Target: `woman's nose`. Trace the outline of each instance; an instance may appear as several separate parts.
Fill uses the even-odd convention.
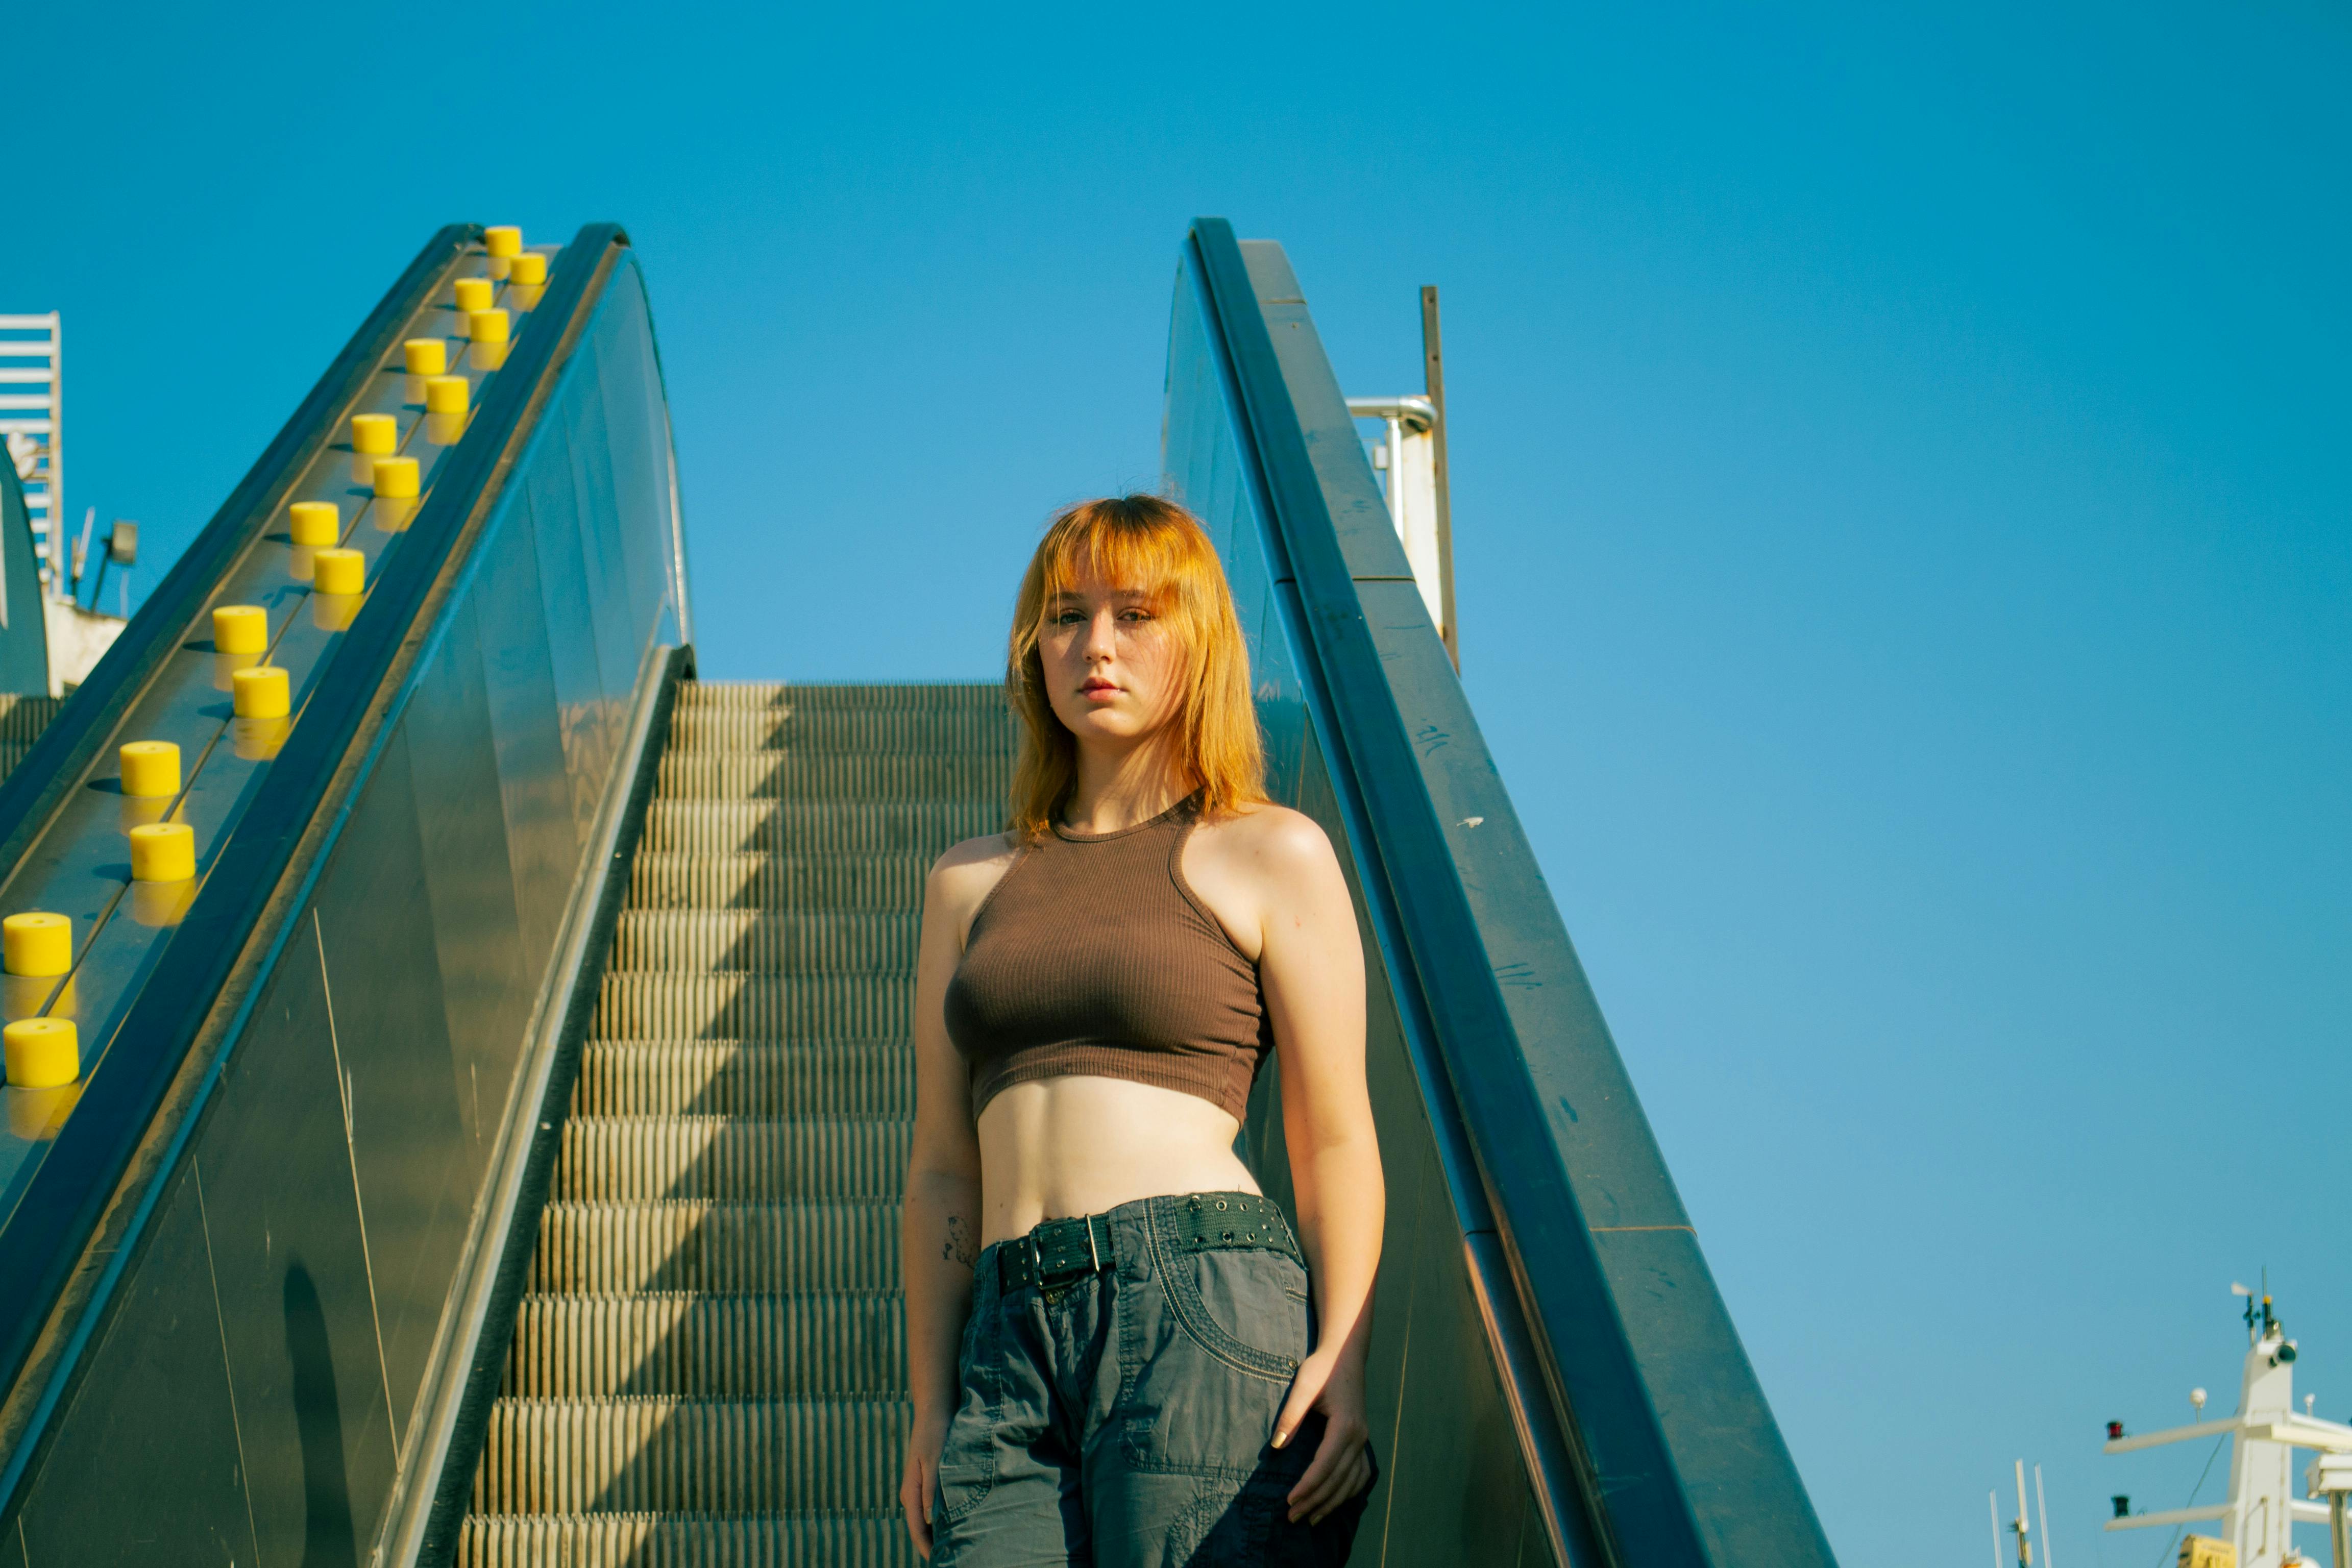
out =
[[[1116,651],[1116,630],[1112,616],[1107,614],[1090,618],[1085,648],[1087,655],[1091,658],[1110,658]]]

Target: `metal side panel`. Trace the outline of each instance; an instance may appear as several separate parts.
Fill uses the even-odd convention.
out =
[[[1412,1278],[1407,1331],[1389,1321],[1402,1291],[1384,1272],[1375,1340],[1375,1377],[1405,1444],[1423,1431],[1418,1363],[1463,1350],[1424,1335],[1423,1290],[1430,1172],[1451,1212],[1454,1288],[1476,1304],[1439,1332],[1474,1332],[1495,1398],[1506,1409],[1549,1555],[1578,1563],[1829,1564],[1828,1545],[1705,1264],[1626,1073],[1398,543],[1295,276],[1277,245],[1237,242],[1222,219],[1197,222],[1179,275],[1171,350],[1165,440],[1170,481],[1217,534],[1247,627],[1279,784],[1296,728],[1307,731],[1295,798],[1304,806],[1318,774],[1328,783],[1327,826],[1347,849],[1379,975],[1393,998],[1402,1071],[1383,1068],[1377,1006],[1372,1061],[1384,1150],[1396,1185],[1387,1263]],[[1435,1472],[1391,1469],[1387,1550],[1435,1553],[1393,1560],[1487,1562],[1500,1542],[1431,1529],[1439,1521],[1496,1525],[1493,1500]]]
[[[55,1363],[50,1407],[15,1455],[19,1479],[0,1527],[40,1561],[128,1561],[171,1541],[170,1561],[352,1562],[366,1557],[437,1426],[448,1363],[467,1354],[460,1310],[478,1303],[501,1162],[530,1133],[546,1018],[567,1006],[565,948],[602,817],[630,782],[625,719],[671,670],[683,606],[666,470],[672,461],[660,389],[614,382],[606,364],[643,376],[655,366],[640,279],[618,230],[593,227],[574,242],[579,266],[551,279],[546,308],[573,311],[502,407],[486,397],[477,423],[502,417],[514,436],[474,451],[469,510],[413,521],[435,550],[406,582],[386,568],[384,620],[364,645],[365,613],[329,652],[321,689],[351,703],[306,773],[284,768],[320,711],[315,700],[255,787],[282,842],[228,984],[181,1000],[208,1016],[106,1222],[111,1258],[84,1308],[89,1326]],[[641,471],[630,485],[570,482],[576,453],[627,448]],[[560,601],[541,591],[551,573],[573,585]],[[550,672],[560,664],[576,677],[561,693]],[[592,803],[584,833],[572,805]]]

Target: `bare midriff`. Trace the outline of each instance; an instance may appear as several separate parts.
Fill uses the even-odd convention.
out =
[[[1102,1077],[1066,1076],[1012,1084],[992,1098],[976,1122],[982,1171],[983,1246],[1024,1234],[1042,1221],[1098,1213],[1140,1198],[1198,1192],[1260,1191],[1233,1147],[1240,1124],[1215,1103],[1182,1091]]]

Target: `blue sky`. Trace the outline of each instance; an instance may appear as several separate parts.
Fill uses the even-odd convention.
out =
[[[445,220],[517,221],[541,239],[607,216],[629,226],[649,274],[677,426],[707,671],[714,676],[923,677],[991,674],[1021,552],[1054,504],[1157,479],[1161,363],[1176,246],[1196,212],[1286,243],[1349,392],[1418,387],[1417,286],[1444,290],[1465,679],[1835,1545],[1848,1563],[1982,1563],[1985,1494],[2019,1454],[2045,1465],[2066,1568],[2155,1568],[2163,1537],[2100,1535],[2108,1493],[2179,1507],[2203,1452],[2102,1459],[2100,1423],[2186,1420],[2191,1383],[2229,1400],[2240,1346],[2226,1287],[2268,1265],[2323,1415],[2352,1417],[2352,1268],[2342,1249],[2352,871],[2345,179],[2352,24],[2320,5],[950,10],[628,9],[583,4],[466,8],[52,7],[10,21],[18,153],[0,261],[0,310],[66,310],[71,508],[142,520],[152,560],[191,538],[419,243]]]

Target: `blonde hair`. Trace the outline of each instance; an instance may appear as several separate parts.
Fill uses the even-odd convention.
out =
[[[1009,639],[1006,680],[1008,700],[1023,724],[1010,797],[1010,829],[1024,841],[1042,837],[1067,805],[1076,782],[1076,739],[1053,711],[1045,685],[1039,645],[1045,612],[1055,598],[1086,575],[1146,593],[1178,636],[1185,655],[1181,700],[1169,722],[1174,731],[1173,761],[1184,782],[1199,794],[1202,815],[1212,817],[1265,800],[1263,742],[1250,692],[1247,653],[1223,568],[1201,522],[1181,506],[1156,497],[1140,494],[1081,501],[1055,514],[1022,579]]]

